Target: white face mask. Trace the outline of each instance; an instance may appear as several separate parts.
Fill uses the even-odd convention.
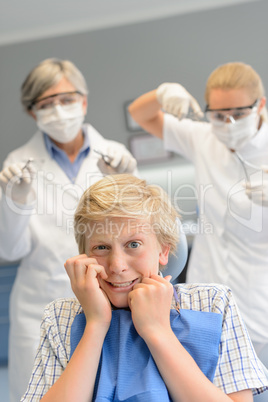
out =
[[[70,105],[55,105],[54,107],[47,110],[38,110],[35,112],[37,120],[37,125],[40,130],[56,141],[60,143],[67,143],[74,140],[82,126],[85,116],[83,111],[83,107],[81,102],[77,102]]]
[[[230,149],[235,150],[239,150],[244,147],[249,140],[256,134],[258,130],[259,118],[260,118],[257,112],[253,112],[246,117],[242,118],[238,120],[234,123],[228,123],[212,124],[212,131],[220,141],[226,145]]]

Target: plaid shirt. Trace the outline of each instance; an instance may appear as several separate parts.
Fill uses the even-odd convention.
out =
[[[206,312],[212,312],[222,314],[223,318],[221,339],[219,347],[219,357],[213,383],[226,394],[246,389],[252,389],[254,395],[268,389],[268,381],[262,369],[262,365],[256,355],[231,292],[227,287],[220,285],[179,284],[175,286],[179,300],[180,308]],[[31,378],[26,392],[20,401],[39,401],[62,374],[68,362],[70,354],[70,336],[71,326],[76,315],[82,312],[81,304],[75,299],[59,299],[46,306],[41,326],[41,337]],[[176,304],[173,299],[172,309]]]

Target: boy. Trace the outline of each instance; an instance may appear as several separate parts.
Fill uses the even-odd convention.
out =
[[[126,174],[106,177],[90,187],[82,197],[75,213],[75,236],[81,254],[66,261],[65,266],[77,299],[59,299],[47,306],[41,326],[41,340],[29,386],[21,401],[84,401],[191,401],[195,402],[222,401],[248,402],[253,400],[252,393],[259,393],[267,390],[268,382],[253,349],[230,290],[220,285],[171,285],[170,276],[165,278],[159,273],[167,263],[169,252],[174,253],[178,239],[178,215],[163,190],[135,177]]]

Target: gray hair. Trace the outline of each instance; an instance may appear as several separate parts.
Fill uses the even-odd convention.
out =
[[[55,85],[60,81],[62,77],[66,77],[75,88],[84,95],[88,94],[87,84],[83,75],[73,63],[67,60],[62,60],[55,58],[51,58],[43,61],[30,72],[21,86],[21,103],[26,111],[30,110],[34,101],[40,97],[44,92],[54,85]]]

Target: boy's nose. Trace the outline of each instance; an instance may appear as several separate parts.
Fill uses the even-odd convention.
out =
[[[111,273],[118,274],[127,270],[127,264],[123,256],[118,253],[113,253],[110,255],[109,262],[109,266],[108,268]]]

